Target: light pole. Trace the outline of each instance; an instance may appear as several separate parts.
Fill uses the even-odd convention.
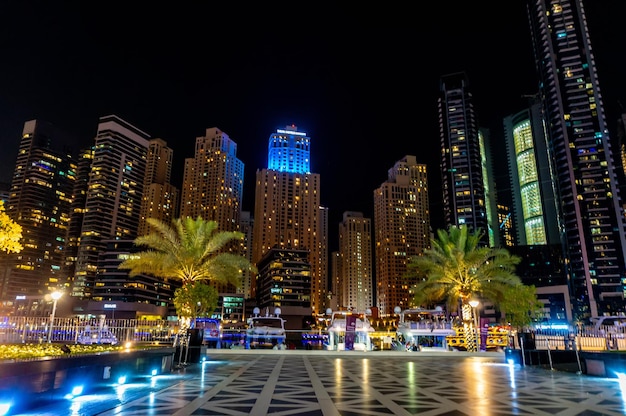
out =
[[[479,301],[474,299],[473,299],[469,301],[469,303],[472,308],[473,316],[473,321],[474,331],[476,342],[476,348],[478,352],[480,350],[479,345],[479,330],[478,317],[476,309],[479,305]]]
[[[51,297],[53,300],[53,305],[52,312],[50,316],[50,321],[48,337],[48,343],[51,343],[51,341],[53,330],[53,324],[55,316],[57,304],[57,302],[63,294],[64,293],[57,291],[55,291],[51,293]]]

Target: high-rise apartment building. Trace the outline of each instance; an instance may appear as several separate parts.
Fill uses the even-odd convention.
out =
[[[347,309],[351,308],[359,312],[364,312],[373,306],[373,291],[372,234],[371,219],[363,217],[363,213],[347,211],[343,215],[343,219],[339,226],[339,260],[340,264],[339,287],[339,299],[341,299],[341,307]]]
[[[93,146],[85,149],[81,149],[76,160],[77,169],[76,172],[76,178],[72,192],[72,199],[70,207],[70,214],[66,242],[64,273],[68,282],[73,282],[75,274],[82,226],[85,212],[90,170],[93,161],[94,151]]]
[[[557,199],[555,186],[550,166],[541,107],[540,103],[536,100],[531,103],[529,108],[512,115],[505,117],[503,122],[509,170],[510,192],[513,221],[517,245],[534,245],[559,244],[560,240]]]
[[[381,316],[388,316],[393,314],[394,307],[400,306],[403,310],[413,306],[411,290],[418,279],[408,279],[404,277],[410,259],[423,253],[424,249],[429,248],[431,237],[427,174],[426,164],[417,164],[415,156],[408,155],[395,163],[388,173],[388,179],[374,193],[374,210],[376,286],[376,300]]]
[[[310,162],[310,139],[305,132],[299,131],[294,125],[278,130],[270,135],[268,150],[268,168],[257,170],[256,177],[254,219],[254,235],[252,260],[256,265],[271,249],[292,250],[305,250],[309,252],[308,260],[311,266],[310,308],[312,314],[323,313],[323,304],[327,286],[326,279],[327,259],[326,236],[322,235],[326,232],[327,220],[320,218],[327,211],[320,206],[320,174],[311,173]]]
[[[481,158],[481,165],[483,182],[483,186],[485,197],[485,213],[487,220],[487,229],[488,243],[490,247],[500,246],[501,242],[497,204],[498,204],[495,180],[495,174],[493,162],[490,130],[486,128],[480,128],[478,136],[479,138],[479,147]]]
[[[470,90],[468,79],[465,73],[455,73],[440,77],[440,93],[438,101],[439,125],[441,148],[441,167],[444,219],[446,226],[454,226],[466,225],[472,232],[479,229],[484,232],[483,242],[486,246],[489,242],[489,231],[483,173],[482,158],[480,150],[479,131]]]
[[[96,282],[98,255],[106,249],[106,240],[134,240],[137,236],[144,185],[144,181],[149,142],[149,136],[131,124],[114,115],[100,117],[95,141],[93,157],[86,196],[85,210],[78,251],[72,292],[73,296],[84,299],[90,299]]]
[[[180,217],[201,218],[205,220],[218,222],[219,231],[241,231],[241,208],[243,192],[244,168],[243,162],[237,158],[237,144],[224,132],[215,127],[206,129],[205,136],[196,137],[194,157],[185,159],[181,200]],[[211,282],[220,293],[233,293],[240,292],[242,288],[236,288],[229,284],[223,284]],[[234,242],[225,249],[245,256],[245,248],[243,242]]]
[[[242,253],[245,258],[252,263],[252,252],[253,230],[254,221],[249,211],[242,211],[240,219],[240,230],[244,235],[244,240],[242,243]],[[245,270],[242,274],[242,286],[239,291],[244,299],[250,299],[252,296],[253,274],[250,270]]]
[[[174,219],[178,217],[178,208],[179,198],[178,189],[171,182],[171,175],[173,159],[173,149],[169,148],[166,141],[162,139],[152,139],[149,143],[143,194],[140,215],[140,220],[138,230],[138,235],[143,235],[150,234],[151,228],[147,221],[148,218],[153,218],[168,224]]]
[[[23,249],[20,253],[3,254],[0,281],[0,291],[1,299],[6,302],[13,302],[19,294],[41,302],[45,295],[57,290],[64,290],[69,283],[63,271],[65,245],[70,213],[70,205],[77,167],[70,153],[56,150],[53,146],[67,141],[69,136],[51,124],[38,119],[25,122],[19,147],[8,200],[5,209],[8,215],[22,227],[22,243]]]
[[[205,136],[196,138],[194,157],[185,159],[180,211],[180,217],[200,218],[218,223],[220,231],[238,231],[240,227],[240,221],[244,174],[244,163],[236,157],[237,145],[226,133],[217,128],[207,128]]]
[[[618,190],[618,184],[594,58],[592,51],[582,0],[528,0],[527,6],[547,134],[548,149],[559,198],[559,211],[562,227],[562,244],[567,260],[568,274],[575,319],[581,319],[608,314],[613,315],[626,312],[625,292],[626,280],[626,246],[623,212]]]

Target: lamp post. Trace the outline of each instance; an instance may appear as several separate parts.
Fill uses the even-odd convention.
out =
[[[51,341],[53,330],[53,324],[56,312],[57,302],[63,294],[64,293],[57,291],[55,291],[51,293],[51,297],[53,300],[53,305],[52,312],[50,316],[50,321],[48,337],[48,343],[51,343]]]
[[[478,317],[476,309],[479,305],[479,301],[474,299],[473,299],[469,301],[469,303],[472,308],[473,316],[473,321],[474,331],[476,342],[476,347],[477,351],[480,350],[479,345],[479,332],[478,334],[479,328]]]

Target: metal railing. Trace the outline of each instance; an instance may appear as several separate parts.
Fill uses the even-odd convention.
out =
[[[575,349],[583,351],[626,351],[626,329],[622,326],[616,326],[608,325],[599,327],[591,326],[580,326],[574,329],[568,330],[544,329],[538,329],[525,332],[533,338],[535,350],[570,350]]]
[[[41,317],[0,317],[0,344],[21,343],[36,343],[49,342],[73,344],[80,342],[85,333],[98,334],[105,332],[113,334],[118,343],[129,342],[151,344],[174,344],[179,327],[177,321],[130,319],[104,319],[54,318],[50,340],[49,339],[51,318]],[[570,330],[540,329],[525,332],[534,340],[534,349],[543,350],[562,350],[575,349],[583,351],[626,351],[626,328],[618,326],[595,327],[591,326],[579,326]],[[324,331],[291,330],[286,333],[287,343],[290,347],[300,349],[305,348],[321,349],[328,334]],[[219,348],[233,348],[242,347],[246,329],[223,329],[220,334]],[[512,337],[517,348],[519,343],[519,337]],[[382,349],[391,345],[383,344],[382,340],[378,343]],[[96,334],[95,341],[99,341]]]
[[[52,331],[50,332],[51,318],[37,317],[0,317],[0,343],[39,343],[43,342],[76,343],[87,334],[96,334],[96,341],[98,335],[105,332],[114,334],[116,341],[120,343],[129,341],[139,343],[172,343],[178,327],[176,322],[161,320],[157,321],[130,319],[99,319],[55,318],[52,324]]]

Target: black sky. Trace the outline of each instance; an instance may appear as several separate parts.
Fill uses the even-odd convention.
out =
[[[537,86],[524,0],[500,2],[434,2],[426,9],[416,11],[414,6],[382,5],[355,8],[301,4],[293,8],[250,8],[241,2],[229,7],[217,7],[211,2],[187,2],[158,6],[143,2],[59,2],[5,1],[0,4],[0,182],[10,182],[23,122],[35,118],[49,121],[78,137],[76,148],[93,143],[99,116],[116,114],[154,137],[164,138],[175,151],[175,179],[181,179],[183,158],[192,156],[196,137],[212,126],[222,129],[238,144],[238,156],[245,164],[244,209],[252,211],[255,170],[266,167],[268,136],[277,129],[293,123],[311,136],[312,170],[322,175],[322,203],[330,209],[331,240],[344,210],[361,211],[372,216],[373,190],[387,179],[387,170],[404,155],[415,154],[419,162],[428,164],[434,227],[439,227],[439,145],[436,104],[440,75],[466,70],[469,77],[480,125],[491,128],[496,148],[501,149],[502,117],[522,110]],[[626,102],[624,62],[626,50],[625,0],[586,1],[585,5],[610,128],[614,130],[620,101]]]

